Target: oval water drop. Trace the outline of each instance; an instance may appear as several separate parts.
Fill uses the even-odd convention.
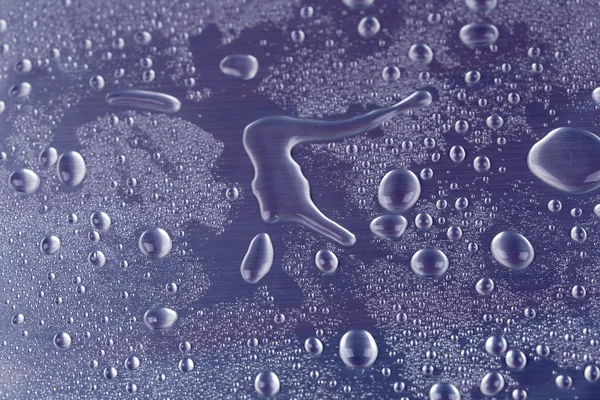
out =
[[[480,389],[483,395],[491,397],[496,395],[504,389],[505,383],[504,377],[498,372],[494,371],[485,375],[482,379],[480,385]]]
[[[596,156],[600,150],[600,138],[592,133],[585,130],[571,127],[562,127],[552,131],[541,140],[533,145],[527,156],[527,163],[530,170],[537,178],[557,189],[572,194],[578,194],[588,192],[600,187],[600,159]]]
[[[315,258],[315,263],[320,271],[326,274],[334,274],[338,267],[338,259],[335,253],[327,249],[317,251]]]
[[[460,392],[458,390],[455,386],[449,383],[437,383],[430,388],[429,395],[429,400],[461,400]]]
[[[161,330],[170,328],[178,320],[178,316],[177,311],[164,307],[150,309],[146,312],[143,317],[145,324],[153,330]]]
[[[269,235],[265,233],[261,233],[254,237],[250,244],[240,267],[240,271],[243,279],[247,282],[253,284],[257,283],[267,275],[272,266],[274,255],[273,246]]]
[[[65,185],[73,187],[82,183],[86,176],[87,170],[86,164],[80,153],[74,151],[70,151],[62,154],[57,161],[57,173],[59,181]]]
[[[505,231],[496,235],[492,241],[490,246],[492,254],[499,263],[511,269],[516,270],[523,269],[530,265],[533,260],[535,255],[534,250],[530,242],[522,235],[513,231]]]
[[[220,69],[222,73],[231,77],[243,80],[249,80],[254,78],[258,72],[259,66],[258,60],[254,56],[246,54],[235,54],[224,57],[220,63]]]
[[[263,371],[256,376],[254,383],[254,387],[257,393],[264,396],[274,396],[278,394],[280,390],[280,381],[278,377],[274,372],[270,371]]]
[[[397,238],[403,235],[408,225],[407,219],[400,215],[382,215],[372,220],[370,224],[370,228],[371,232],[380,237],[385,238]]]
[[[459,37],[462,43],[470,47],[484,47],[489,46],[495,43],[499,36],[499,31],[494,25],[485,23],[472,23],[462,27],[459,33]]]
[[[378,347],[372,335],[368,332],[364,330],[352,330],[344,334],[340,341],[339,348],[339,354],[345,365],[351,368],[368,368],[374,363],[378,355]]]
[[[27,195],[33,194],[38,188],[40,183],[40,179],[38,175],[33,171],[29,169],[23,168],[13,172],[9,177],[8,182],[9,185],[12,190],[17,193]]]

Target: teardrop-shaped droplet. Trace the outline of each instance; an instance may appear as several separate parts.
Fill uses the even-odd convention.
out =
[[[533,260],[535,255],[534,250],[530,242],[522,235],[513,231],[505,231],[496,235],[492,241],[490,246],[492,254],[499,263],[511,269],[523,269],[530,265]]]
[[[382,215],[372,220],[370,224],[370,228],[371,232],[383,238],[397,238],[401,236],[405,231],[408,225],[407,219],[400,215]]]
[[[489,46],[495,43],[499,36],[499,31],[494,25],[486,23],[472,23],[462,27],[459,33],[460,40],[467,46],[472,47],[482,47]]]
[[[33,171],[29,169],[23,168],[13,172],[9,177],[8,182],[9,186],[14,192],[27,195],[33,194],[38,188],[40,183],[40,179],[38,175]]]
[[[220,69],[223,74],[243,80],[249,80],[255,77],[259,68],[258,60],[254,56],[245,54],[237,54],[233,55],[230,55],[223,58],[220,64]]]
[[[272,266],[274,255],[273,246],[269,235],[265,233],[261,233],[254,237],[249,246],[245,256],[241,264],[240,271],[243,278],[246,282],[254,284],[258,282],[268,274]]]
[[[86,164],[82,156],[78,152],[70,151],[62,154],[59,158],[57,164],[57,173],[59,181],[65,185],[74,187],[82,183],[86,176],[87,170]]]
[[[368,368],[374,363],[378,355],[378,347],[372,335],[368,332],[364,330],[352,330],[344,334],[340,341],[339,348],[339,353],[341,358],[345,365],[351,368]]]
[[[178,317],[177,312],[171,309],[164,307],[154,308],[147,311],[144,315],[144,321],[148,327],[154,330],[158,330],[167,329],[171,327],[177,321]]]
[[[482,393],[486,396],[494,396],[499,393],[504,389],[505,381],[503,377],[499,372],[494,371],[485,375],[482,379],[480,385],[480,389]]]
[[[423,277],[438,277],[444,274],[447,270],[449,266],[449,261],[445,254],[437,248],[426,248],[416,252],[411,258],[410,265],[414,273]]]
[[[421,191],[421,186],[419,181],[415,174],[409,170],[403,169],[395,169],[387,173],[380,182],[378,190],[378,200],[381,206],[387,210],[393,212],[402,212],[411,208],[418,201]]]
[[[527,156],[528,167],[533,174],[541,180],[555,188],[568,193],[577,194],[588,192],[600,187],[600,159],[596,156],[600,151],[600,138],[592,133],[585,130],[571,127],[562,127],[552,131],[532,147]]]

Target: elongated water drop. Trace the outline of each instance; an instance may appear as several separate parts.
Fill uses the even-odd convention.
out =
[[[13,172],[9,177],[8,182],[9,186],[14,192],[25,195],[29,195],[34,193],[38,188],[40,183],[40,179],[38,175],[33,171],[29,169],[23,168]]]
[[[220,63],[220,69],[223,74],[243,80],[249,80],[255,77],[259,68],[258,60],[254,56],[245,54],[237,54],[226,56]]]
[[[382,215],[372,220],[370,224],[370,228],[371,232],[383,238],[397,238],[401,236],[405,231],[408,225],[407,219],[400,215]]]
[[[154,308],[147,311],[144,315],[144,321],[148,327],[154,330],[158,330],[167,329],[171,327],[177,321],[178,317],[177,312],[171,309],[164,307]]]
[[[65,185],[74,187],[82,183],[86,176],[87,172],[86,164],[81,154],[75,151],[70,151],[62,154],[57,161],[57,173],[59,181]]]
[[[253,284],[257,283],[268,274],[272,266],[274,255],[273,246],[269,235],[265,233],[261,233],[254,237],[250,244],[240,267],[240,271],[243,279],[247,282]]]
[[[491,243],[491,252],[495,259],[501,264],[513,270],[523,269],[530,265],[534,258],[534,250],[530,242],[522,235],[513,231],[504,231],[495,236]]]
[[[426,91],[418,91],[393,106],[376,110],[353,118],[331,121],[285,117],[267,117],[258,120],[245,127],[243,139],[245,149],[253,164],[255,175],[252,184],[252,190],[259,203],[262,219],[270,223],[285,220],[298,222],[343,245],[350,246],[357,240],[353,234],[322,214],[311,199],[309,182],[304,176],[300,167],[291,156],[292,149],[299,144],[304,143],[335,140],[359,134],[375,128],[392,117],[404,111],[418,109],[432,103],[432,95]]]
[[[495,43],[499,36],[499,31],[494,25],[486,23],[471,23],[460,29],[459,36],[463,44],[470,47],[483,47],[491,45]]]

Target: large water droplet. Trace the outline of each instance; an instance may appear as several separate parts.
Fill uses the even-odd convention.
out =
[[[344,4],[348,7],[352,9],[362,9],[370,7],[374,2],[374,0],[343,0]]]
[[[245,54],[236,54],[224,57],[220,63],[220,68],[221,72],[229,76],[243,80],[249,80],[255,77],[259,68],[258,60],[254,56]]]
[[[600,151],[600,138],[592,133],[582,129],[566,127],[553,130],[533,146],[529,152],[527,158],[528,167],[534,175],[544,182],[558,189],[568,193],[576,194],[588,192],[600,187],[600,159],[596,156]]]
[[[364,38],[370,38],[376,35],[380,30],[381,26],[379,21],[376,17],[370,16],[366,16],[359,22],[358,29],[359,34]]]
[[[495,236],[491,243],[491,251],[495,259],[501,264],[512,269],[523,269],[530,265],[534,258],[534,250],[530,242],[522,235],[513,231],[504,231]]]
[[[87,170],[86,164],[82,156],[78,152],[70,151],[62,154],[59,158],[57,164],[57,174],[60,182],[68,186],[76,186],[82,183],[86,176]]]
[[[482,393],[486,396],[493,396],[499,393],[504,389],[505,381],[503,377],[499,372],[494,371],[485,375],[482,379],[480,385],[480,389]]]
[[[412,61],[424,64],[429,64],[433,59],[433,52],[431,48],[426,44],[413,44],[409,49],[408,56]]]
[[[249,246],[245,256],[241,264],[240,269],[242,277],[246,282],[254,284],[258,282],[266,276],[270,270],[272,266],[274,255],[273,246],[269,235],[265,233],[261,233],[254,237]]]
[[[466,5],[470,10],[475,12],[486,13],[491,11],[496,8],[497,4],[497,0],[465,0]]]
[[[459,36],[462,43],[470,47],[483,47],[491,45],[495,43],[499,36],[499,31],[494,25],[485,23],[472,23],[462,27],[459,33]]]
[[[14,192],[27,195],[33,194],[38,188],[40,183],[40,179],[38,175],[33,171],[29,169],[23,168],[13,172],[9,177],[8,182],[9,186]]]
[[[47,235],[40,243],[40,250],[43,254],[48,255],[54,254],[55,253],[60,249],[61,243],[59,238],[53,235]]]
[[[167,329],[171,327],[177,321],[178,317],[177,312],[171,309],[164,307],[154,308],[147,311],[144,315],[143,319],[147,326],[154,330],[158,330]]]
[[[168,255],[172,248],[172,242],[170,237],[166,231],[160,228],[151,228],[142,234],[139,239],[138,245],[143,254],[154,259],[159,259]]]
[[[370,230],[375,234],[381,237],[386,238],[397,238],[401,236],[405,231],[407,227],[408,223],[406,219],[402,216],[398,215],[382,215],[372,220],[370,224]]]
[[[344,334],[340,341],[339,348],[339,353],[342,360],[346,366],[353,368],[368,368],[374,363],[378,355],[378,347],[372,335],[368,332],[364,330],[352,330]]]
[[[315,259],[316,266],[324,273],[329,274],[334,274],[338,267],[338,259],[335,253],[327,249],[325,249],[317,252]]]
[[[505,338],[499,335],[491,335],[486,341],[484,346],[487,353],[491,355],[497,355],[501,354],[505,352],[508,346],[508,344]]]
[[[419,180],[413,172],[405,169],[397,169],[388,172],[380,182],[378,190],[378,200],[381,206],[387,210],[393,212],[402,212],[411,208],[418,201],[421,191],[421,186]]]
[[[70,335],[68,333],[64,332],[59,332],[61,333],[56,334],[53,339],[54,346],[59,349],[66,349],[70,347],[72,343],[72,339]]]
[[[410,265],[414,273],[420,276],[427,277],[438,277],[444,274],[447,270],[449,266],[449,262],[445,254],[437,248],[427,248],[418,251],[411,257]]]
[[[278,394],[280,389],[280,382],[278,376],[274,372],[270,371],[263,371],[256,376],[254,383],[254,387],[257,393],[266,396],[274,396]]]
[[[449,383],[437,383],[430,388],[429,395],[429,400],[461,400],[460,392],[458,390],[455,386]]]
[[[515,370],[520,370],[524,369],[527,364],[527,358],[525,354],[521,351],[517,349],[511,349],[506,353],[505,357],[505,361],[508,367]]]

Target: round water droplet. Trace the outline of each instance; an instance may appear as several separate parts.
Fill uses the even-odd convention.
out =
[[[274,372],[270,371],[263,371],[256,376],[254,383],[254,387],[257,393],[264,396],[274,396],[278,394],[280,390],[280,382],[278,376]]]
[[[534,144],[528,154],[527,159],[528,166],[531,172],[542,181],[562,191],[573,194],[585,193],[600,187],[600,167],[596,155],[600,150],[600,138],[588,131],[581,129],[569,127],[564,127],[553,130],[541,140]]]
[[[170,328],[177,320],[178,316],[177,312],[171,309],[164,307],[154,308],[147,311],[144,315],[143,319],[147,326],[154,330],[161,330]]]
[[[48,255],[54,254],[60,249],[61,243],[60,239],[53,235],[49,235],[40,241],[40,250],[43,254]]]
[[[556,386],[560,389],[567,389],[571,387],[573,383],[572,379],[570,376],[566,375],[560,375],[556,377],[555,382]]]
[[[9,177],[8,182],[11,189],[15,192],[21,194],[29,195],[34,193],[38,188],[40,183],[40,179],[38,175],[33,171],[29,169],[23,168],[13,172]]]
[[[485,23],[471,23],[461,28],[459,35],[461,42],[467,46],[472,47],[484,47],[489,46],[495,43],[499,36],[499,31],[494,25]]]
[[[70,151],[62,154],[59,158],[57,164],[57,173],[59,181],[65,185],[74,187],[82,183],[85,178],[87,172],[87,168],[83,157],[78,152]]]
[[[59,349],[66,349],[70,347],[72,343],[72,339],[70,335],[68,333],[64,332],[59,332],[61,333],[56,334],[53,339],[54,346]]]
[[[498,115],[495,114],[490,116],[486,119],[486,125],[490,128],[494,130],[496,130],[502,127],[504,123],[504,121],[502,117]]]
[[[138,357],[134,356],[130,356],[132,357],[128,357],[125,361],[125,367],[130,370],[134,370],[138,369],[140,365],[140,361]]]
[[[459,145],[456,145],[451,148],[449,152],[449,156],[452,161],[456,163],[460,163],[465,160],[466,154],[466,153],[463,147]]]
[[[97,267],[102,267],[104,266],[106,262],[106,258],[103,252],[101,251],[92,251],[88,256],[88,261],[92,266]]]
[[[491,167],[491,162],[488,157],[484,156],[479,156],[475,158],[473,162],[473,166],[476,171],[480,173],[487,172]]]
[[[380,237],[385,238],[397,238],[401,236],[405,231],[408,225],[407,220],[403,216],[397,215],[382,215],[372,220],[370,224],[370,228],[371,232]]]
[[[576,226],[571,229],[570,235],[572,240],[578,243],[583,243],[587,240],[588,234],[587,236],[587,231],[582,227],[581,227]]]
[[[410,265],[414,273],[423,277],[438,277],[444,274],[447,270],[449,266],[449,261],[445,254],[437,248],[426,248],[416,252],[411,258]]]
[[[305,350],[310,354],[316,355],[320,355],[322,353],[323,349],[323,345],[321,341],[317,338],[315,337],[311,337],[305,340],[304,346]]]
[[[243,80],[249,80],[255,77],[259,68],[258,60],[254,56],[245,54],[236,54],[234,55],[230,55],[223,58],[220,64],[221,72],[229,76]]]
[[[511,269],[520,270],[518,269],[523,269],[530,265],[534,258],[534,250],[530,242],[522,235],[513,231],[504,231],[495,236],[491,243],[491,251],[495,259],[501,264]]]
[[[118,375],[118,371],[113,367],[108,367],[104,370],[103,374],[105,378],[110,380],[116,378]]]
[[[395,169],[387,173],[380,182],[378,190],[378,198],[380,205],[390,212],[402,212],[411,208],[417,201],[421,193],[421,186],[419,181],[415,174],[408,170],[404,169]]]
[[[193,360],[189,358],[184,358],[179,361],[178,367],[180,371],[185,373],[190,372],[193,370],[195,365]]]
[[[461,400],[460,392],[458,390],[455,386],[449,383],[437,383],[430,388],[429,393],[429,400]]]
[[[382,78],[387,82],[397,81],[400,77],[401,75],[401,71],[396,66],[392,65],[385,67],[382,72]]]
[[[93,213],[90,217],[90,225],[95,229],[101,231],[105,231],[109,229],[111,225],[111,220],[108,214],[102,211],[98,211]]]
[[[497,355],[502,354],[507,350],[508,344],[505,338],[499,335],[491,335],[486,341],[484,346],[486,351],[489,355]]]
[[[324,273],[329,274],[334,274],[338,267],[338,259],[336,255],[331,250],[325,249],[317,252],[315,259],[315,263],[319,270]]]
[[[359,34],[364,38],[368,39],[376,35],[380,30],[381,26],[379,21],[376,17],[370,16],[366,16],[359,22],[358,29]]]
[[[493,280],[489,278],[481,278],[476,284],[476,291],[481,295],[487,295],[491,293],[494,289],[495,285]]]
[[[378,355],[378,347],[372,335],[368,332],[364,330],[352,330],[344,334],[340,341],[339,348],[339,354],[345,365],[351,368],[368,368],[374,363]]]
[[[517,349],[511,349],[506,353],[505,358],[506,365],[510,368],[516,370],[523,370],[527,364],[527,358],[525,354],[521,351]]]
[[[140,236],[138,244],[142,253],[148,257],[154,259],[158,259],[166,257],[171,252],[172,246],[172,242],[170,237],[166,231],[160,228],[152,228],[147,230]]]
[[[480,389],[483,395],[488,396],[494,396],[501,392],[504,389],[505,383],[504,377],[498,372],[494,371],[485,375],[482,379],[480,385]]]
[[[433,52],[431,48],[426,44],[415,44],[410,47],[408,54],[409,57],[412,61],[424,64],[429,64],[433,59]]]
[[[597,382],[600,378],[600,369],[595,365],[589,365],[585,368],[584,373],[584,375],[585,379],[589,382]]]

